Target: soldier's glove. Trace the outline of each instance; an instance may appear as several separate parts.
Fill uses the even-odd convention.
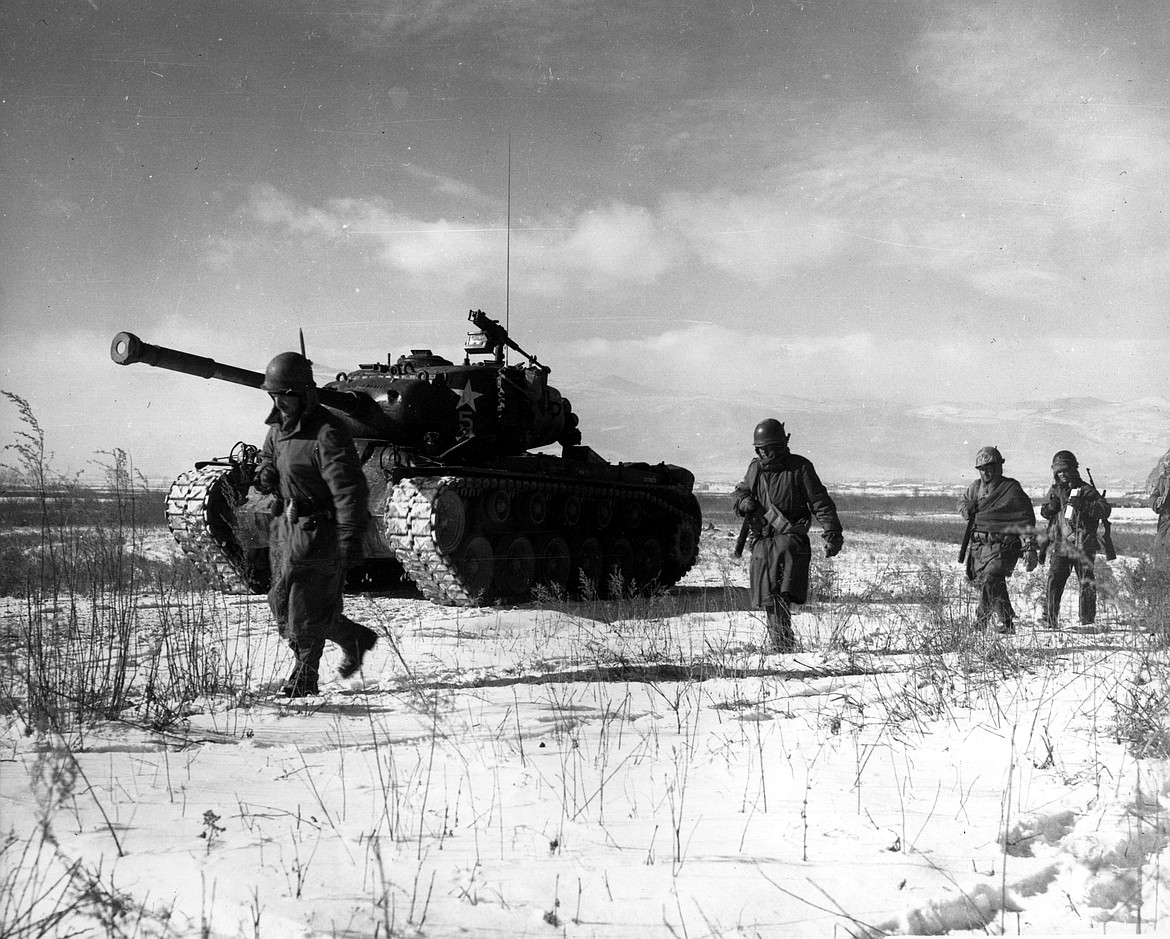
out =
[[[271,463],[263,463],[255,477],[255,486],[261,493],[268,494],[274,493],[278,490],[279,484],[279,473],[275,465]]]
[[[822,533],[822,537],[825,543],[825,554],[826,558],[831,558],[839,554],[843,547],[844,540],[841,532],[832,531]]]
[[[758,502],[752,496],[748,495],[741,498],[738,503],[736,508],[737,514],[741,517],[745,517],[757,512],[760,507]]]
[[[1038,553],[1035,543],[1030,543],[1025,550],[1025,565],[1026,571],[1030,573],[1036,569],[1038,565]]]

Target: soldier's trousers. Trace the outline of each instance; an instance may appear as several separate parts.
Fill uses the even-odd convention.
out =
[[[1170,564],[1170,511],[1159,515],[1154,544],[1154,559],[1156,564],[1163,565]]]
[[[983,627],[987,625],[993,615],[997,615],[1005,628],[1011,628],[1014,623],[1014,610],[1011,603],[1007,588],[1006,580],[1002,578],[989,578],[980,584],[980,597],[975,614],[976,625]]]
[[[270,608],[281,636],[296,648],[298,643],[323,647],[326,640],[333,641],[348,651],[369,640],[370,631],[342,614],[345,571],[341,567],[334,524],[330,519],[307,517],[291,520],[282,515],[273,520],[270,536],[271,585],[268,596]]]
[[[804,603],[807,599],[811,554],[808,536],[803,531],[770,535],[760,539],[753,547],[750,566],[750,594],[754,605],[765,610],[767,622],[768,645],[771,652],[792,652],[795,648],[795,637],[791,620],[791,605]]]
[[[1019,538],[1014,536],[1003,536],[976,532],[971,545],[967,560],[967,577],[980,588],[980,595],[975,614],[976,626],[985,627],[993,614],[998,615],[1005,629],[1014,628],[1014,614],[1006,582],[1013,572],[1022,552]]]
[[[1056,554],[1051,558],[1047,577],[1045,611],[1045,624],[1055,626],[1058,620],[1064,589],[1071,573],[1076,572],[1079,584],[1079,618],[1081,624],[1091,624],[1095,623],[1097,594],[1095,579],[1095,552],[1088,552],[1079,556],[1072,557]]]

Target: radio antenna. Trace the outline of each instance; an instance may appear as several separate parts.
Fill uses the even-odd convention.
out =
[[[511,161],[512,157],[511,136],[509,131],[508,140],[507,183],[507,212],[506,235],[506,273],[505,296],[505,330],[510,329],[510,251],[511,229]]]

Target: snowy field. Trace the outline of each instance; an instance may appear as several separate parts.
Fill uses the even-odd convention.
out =
[[[141,710],[61,736],[40,728],[27,704],[7,708],[0,761],[0,817],[6,838],[0,874],[0,933],[10,936],[634,937],[876,936],[890,934],[1088,935],[1170,931],[1170,872],[1160,868],[1168,836],[1165,716],[1170,696],[1166,658],[1117,584],[1133,559],[1121,558],[1101,574],[1107,598],[1097,631],[1042,632],[1034,628],[1043,572],[1012,578],[1023,629],[1011,638],[970,632],[971,590],[959,579],[954,547],[866,534],[849,536],[844,554],[813,572],[819,598],[794,617],[802,652],[762,655],[763,623],[745,604],[746,566],[730,558],[732,531],[705,530],[700,564],[671,595],[645,600],[545,602],[512,609],[454,610],[403,597],[351,596],[347,611],[382,634],[361,677],[326,685],[322,696],[289,705],[271,697],[290,665],[261,598],[141,594],[120,610],[96,610],[82,597],[32,611],[23,600],[0,600],[4,636],[16,636],[31,616],[67,624],[116,613],[140,641],[125,680],[137,683]],[[196,697],[163,722],[148,690],[189,653],[234,676],[242,693]],[[192,652],[179,646],[193,624],[203,638]],[[1075,623],[1075,588],[1069,589],[1063,622]]]

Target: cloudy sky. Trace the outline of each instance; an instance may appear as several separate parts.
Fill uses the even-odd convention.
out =
[[[257,370],[303,331],[320,377],[421,346],[457,357],[472,307],[509,321],[518,342],[553,367],[553,383],[587,403],[590,383],[616,373],[657,388],[829,398],[1007,402],[1086,394],[1121,401],[1166,394],[1170,285],[1170,21],[1160,0],[1035,2],[766,0],[672,2],[303,0],[6,0],[0,8],[0,196],[6,247],[0,254],[0,387],[29,400],[61,468],[86,469],[100,452],[125,447],[145,474],[172,475],[244,438],[259,440],[266,403],[247,390],[110,362],[109,341],[118,330]],[[0,433],[13,440],[15,409],[0,401]]]

